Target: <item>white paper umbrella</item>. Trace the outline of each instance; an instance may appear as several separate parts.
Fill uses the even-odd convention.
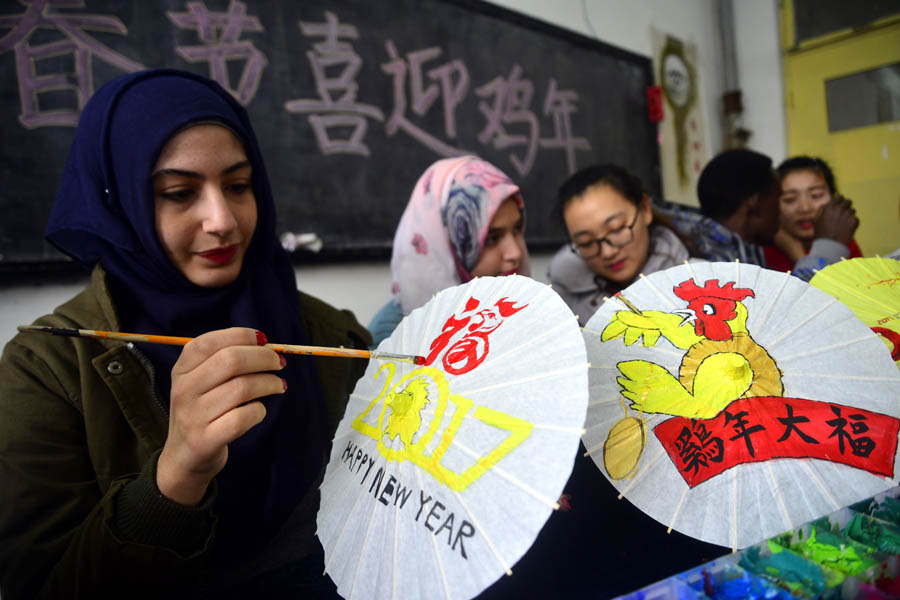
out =
[[[530,546],[552,511],[570,473],[583,427],[587,401],[587,359],[576,317],[552,289],[523,276],[481,278],[443,291],[423,307],[412,312],[377,350],[426,356],[427,365],[372,361],[355,389],[337,431],[322,489],[317,531],[325,552],[326,569],[344,598],[472,598],[509,570]]]
[[[743,548],[896,485],[900,376],[882,342],[842,304],[791,275],[736,263],[703,263],[678,266],[643,277],[601,307],[583,330],[590,361],[590,397],[584,441],[596,464],[624,496],[654,519],[687,535],[726,547]]]

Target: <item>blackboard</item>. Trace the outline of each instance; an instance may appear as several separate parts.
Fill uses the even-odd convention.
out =
[[[0,269],[58,261],[63,259],[42,237],[80,109],[96,88],[123,72],[163,66],[194,71],[218,79],[248,108],[263,149],[276,197],[281,232],[315,233],[325,242],[319,257],[389,256],[394,230],[416,180],[435,159],[466,152],[477,154],[497,165],[521,186],[528,216],[526,240],[531,249],[548,249],[564,241],[563,232],[550,214],[557,187],[572,170],[600,161],[619,162],[640,176],[651,195],[659,196],[660,182],[656,127],[647,119],[646,88],[653,83],[650,59],[482,2],[455,0],[276,0],[241,2],[237,0],[84,0],[81,7],[69,0],[25,0],[0,7]]]

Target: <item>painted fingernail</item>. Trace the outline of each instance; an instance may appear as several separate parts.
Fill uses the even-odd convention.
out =
[[[279,358],[281,366],[282,367],[286,366],[286,360],[284,356],[279,354]]]
[[[267,342],[267,336],[263,333],[259,331],[254,332],[256,333],[257,344],[261,346],[265,345]]]
[[[282,378],[283,390],[286,391],[288,386],[287,382],[286,380]]]

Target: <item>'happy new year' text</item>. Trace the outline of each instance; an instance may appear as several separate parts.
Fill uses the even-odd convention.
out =
[[[368,493],[384,506],[394,505],[399,510],[403,509],[412,494],[413,490],[399,481],[394,475],[387,472],[384,467],[378,467],[368,480],[375,464],[375,459],[352,442],[348,442],[347,446],[340,457],[354,475],[361,474],[360,485],[364,485],[369,480]],[[437,538],[446,540],[446,544],[453,551],[458,550],[463,559],[468,559],[464,544],[465,538],[472,538],[476,532],[472,523],[464,519],[458,519],[454,512],[446,510],[447,506],[421,488],[418,492],[417,508],[414,520],[420,523]]]

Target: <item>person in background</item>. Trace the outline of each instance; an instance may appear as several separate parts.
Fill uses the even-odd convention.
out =
[[[764,246],[767,268],[780,271],[792,270],[798,260],[809,254],[815,235],[815,219],[827,204],[840,197],[836,190],[835,178],[829,165],[821,158],[805,156],[798,156],[785,160],[776,168],[781,178],[782,192],[780,199],[780,228],[775,237],[775,244]],[[862,253],[855,240],[851,239],[848,244],[849,257],[861,257]]]
[[[774,243],[780,220],[779,199],[781,195],[781,183],[769,157],[745,148],[724,151],[712,159],[704,168],[698,181],[697,190],[700,210],[667,202],[662,209],[681,233],[696,241],[703,257],[712,261],[738,261],[766,267],[763,247]],[[841,198],[835,198],[821,210],[814,222],[812,243],[809,254],[797,261],[793,274],[804,280],[810,279],[815,271],[850,254],[848,246],[858,225],[858,220],[850,202]]]
[[[396,230],[391,261],[393,298],[374,316],[368,327],[376,346],[390,335],[406,314],[423,305],[442,289],[466,282],[477,276],[530,275],[529,259],[524,240],[525,218],[524,203],[518,188],[511,179],[490,163],[473,155],[439,160],[430,166],[418,180]]]
[[[5,346],[0,364],[0,576],[3,599],[147,597],[337,597],[333,583],[323,573],[322,549],[314,535],[318,490],[331,440],[350,392],[367,365],[361,360],[283,356],[264,346],[267,341],[367,348],[370,336],[351,314],[297,291],[293,267],[275,234],[275,206],[263,159],[246,111],[219,84],[195,74],[165,69],[122,75],[100,88],[85,106],[72,144],[47,229],[47,240],[93,272],[87,289],[35,324],[64,328],[111,330],[196,337],[183,347],[21,332]]]
[[[584,326],[602,302],[604,297],[613,295],[626,287],[642,273],[647,274],[685,262],[690,256],[689,250],[675,231],[654,217],[649,196],[644,193],[640,180],[619,165],[606,164],[591,166],[578,171],[563,183],[558,193],[556,211],[568,233],[571,242],[563,247],[553,256],[548,269],[548,277],[554,289],[578,316],[580,324]]]

